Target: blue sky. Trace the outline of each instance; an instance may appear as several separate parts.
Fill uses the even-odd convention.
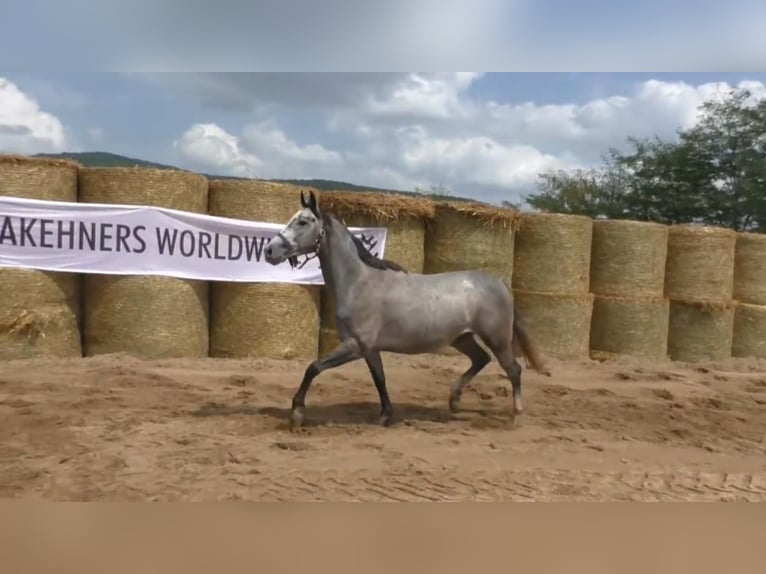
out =
[[[534,190],[540,171],[594,167],[610,147],[622,147],[629,136],[673,138],[678,129],[693,126],[699,104],[728,88],[747,84],[760,96],[766,91],[766,72],[756,72],[766,60],[766,4],[758,0],[648,0],[630,3],[611,0],[435,0],[371,2],[344,0],[229,0],[224,7],[208,0],[106,2],[29,0],[8,5],[0,22],[0,152],[21,152],[105,150],[212,173],[274,178],[326,178],[399,189],[438,187],[489,202],[516,201]],[[337,73],[332,70],[378,70],[383,69],[449,69],[536,70],[542,73]]]
[[[108,151],[216,174],[282,178],[287,177],[340,179],[363,185],[409,189],[441,186],[458,194],[497,203],[506,199],[517,202],[523,194],[533,191],[539,172],[550,169],[571,169],[596,166],[608,147],[621,147],[628,136],[673,138],[677,129],[693,126],[699,103],[732,86],[747,85],[760,94],[766,94],[766,74],[712,73],[312,73],[21,73],[0,71],[0,151],[28,153],[47,151]]]

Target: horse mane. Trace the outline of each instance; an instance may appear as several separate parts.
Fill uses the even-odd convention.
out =
[[[324,225],[329,227],[337,223],[342,226],[351,238],[356,247],[360,260],[370,267],[382,270],[390,270],[407,273],[407,270],[396,262],[386,259],[377,257],[368,251],[361,240],[353,234],[339,221],[330,214],[322,212],[321,217]]]

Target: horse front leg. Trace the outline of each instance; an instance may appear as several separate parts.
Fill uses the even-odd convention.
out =
[[[368,366],[380,399],[381,407],[380,424],[387,427],[392,423],[393,415],[393,408],[386,387],[385,373],[383,367],[381,355],[379,351],[375,351],[366,355],[365,360]]]
[[[361,358],[359,346],[355,339],[351,338],[347,338],[341,342],[341,344],[324,358],[313,361],[307,368],[301,383],[292,400],[291,424],[291,428],[299,427],[303,424],[305,407],[305,400],[309,389],[314,379],[322,372],[328,369],[335,368]]]

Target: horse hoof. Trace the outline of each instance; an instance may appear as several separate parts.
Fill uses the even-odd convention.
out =
[[[393,419],[393,417],[391,413],[387,413],[389,414],[382,414],[379,421],[379,424],[384,427],[388,427],[392,425]]]
[[[449,402],[449,406],[450,410],[454,413],[459,411],[461,398],[460,396],[450,396]]]
[[[291,431],[302,427],[304,420],[304,412],[303,408],[294,408],[291,414]]]

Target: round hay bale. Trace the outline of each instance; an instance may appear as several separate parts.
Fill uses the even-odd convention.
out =
[[[81,275],[72,273],[53,272],[30,269],[0,268],[0,360],[53,357],[58,359],[82,356],[80,320]],[[65,160],[8,155],[0,155],[0,196],[30,199],[75,202],[77,198],[78,163]]]
[[[169,277],[153,276],[107,276],[85,275],[85,352],[86,356],[124,352],[143,358],[199,358],[208,356],[208,282],[184,281]]]
[[[319,292],[316,287],[274,283],[232,283],[217,291],[211,302],[211,356],[233,358],[315,359],[317,355],[318,336]]]
[[[670,305],[668,339],[668,355],[673,361],[694,362],[713,360],[723,360],[731,357],[734,312],[732,303],[722,303],[718,304],[671,300]]]
[[[206,213],[208,206],[208,179],[199,174],[182,170],[133,167],[94,167],[80,169],[79,201],[86,203],[140,205],[185,211],[196,213]]]
[[[273,283],[214,282],[211,286],[211,326],[210,355],[216,357],[243,358],[258,357],[282,359],[313,359],[317,355],[319,331],[319,286]],[[211,180],[209,210],[212,215],[247,220],[285,224],[300,207],[300,191],[309,189],[287,184],[252,180]]]
[[[79,163],[70,160],[41,158],[13,155],[0,155],[0,196],[13,197],[28,199],[56,201],[76,202],[78,193],[77,184]]]
[[[424,269],[426,233],[426,223],[434,214],[434,205],[430,200],[393,193],[330,191],[323,191],[319,199],[320,210],[330,213],[345,223],[346,227],[385,227],[387,231],[384,257],[401,265],[410,272],[422,273]],[[332,350],[339,342],[335,326],[335,306],[332,295],[325,286],[321,290],[319,348],[320,357]]]
[[[519,223],[519,215],[517,211],[469,202],[450,201],[436,204],[434,218],[428,222],[426,230],[424,272],[430,274],[455,271],[476,269],[485,271],[501,279],[511,288],[513,272],[514,235]]]
[[[716,227],[689,225],[674,225],[669,227],[668,244],[665,281],[665,295],[672,300],[706,302],[727,302],[732,300],[736,232],[730,229]]]
[[[74,274],[45,272],[32,270],[2,269],[0,273],[0,293],[2,297],[0,308],[0,360],[39,358],[70,358],[82,356],[80,324],[80,296],[81,290],[80,277]]]
[[[284,225],[295,213],[301,209],[300,196],[302,190],[306,195],[311,190],[319,197],[318,190],[308,187],[301,187],[290,184],[249,179],[210,179],[209,190],[208,210],[211,215],[280,224]]]
[[[590,293],[573,295],[555,294],[514,290],[516,308],[534,344],[546,355],[561,360],[587,358],[589,354],[589,343],[593,304],[593,297]]]
[[[766,234],[758,233],[738,233],[736,241],[733,286],[733,299],[745,303],[756,305],[766,305]]]
[[[580,295],[589,293],[590,285],[590,262],[592,242],[593,222],[590,218],[581,216],[543,213],[523,213],[516,236],[514,254],[513,288],[529,292]]]
[[[742,358],[757,358],[762,359],[766,358],[766,305],[755,305],[738,302],[735,303],[733,331],[732,356]]]
[[[208,353],[208,282],[156,276],[115,276],[94,274],[86,276],[84,287],[84,303],[85,311],[84,346],[86,355],[123,352],[142,357],[205,357]],[[82,203],[141,205],[201,213],[207,212],[208,182],[205,177],[195,173],[175,170],[136,168],[81,168],[80,173],[79,197]]]
[[[590,277],[590,291],[596,295],[637,298],[662,298],[664,293],[668,230],[667,226],[649,222],[621,220],[594,220],[593,225]]]
[[[617,355],[626,355],[658,359],[666,357],[669,321],[669,301],[661,297],[640,299],[617,297],[595,296],[590,335],[590,350]]]

